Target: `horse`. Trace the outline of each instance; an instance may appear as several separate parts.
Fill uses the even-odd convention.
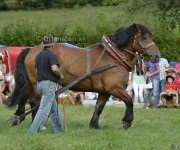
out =
[[[81,76],[88,72],[92,72],[96,70],[94,74],[90,73],[86,78],[78,82],[69,89],[76,91],[95,92],[99,93],[94,112],[90,121],[89,126],[91,128],[100,128],[99,123],[99,118],[108,99],[112,95],[118,98],[124,102],[126,106],[126,111],[121,123],[126,130],[131,126],[134,118],[133,107],[133,103],[132,99],[126,91],[127,84],[129,79],[129,73],[134,67],[133,61],[136,55],[139,54],[147,57],[153,62],[158,62],[160,57],[160,52],[158,48],[151,38],[151,33],[146,26],[139,24],[133,24],[129,26],[121,28],[111,35],[103,36],[102,41],[98,43],[92,45],[86,48],[71,48],[67,46],[60,43],[55,43],[51,44],[50,48],[58,58],[61,70],[64,76],[64,80],[60,80],[62,87],[67,85]],[[42,45],[39,45],[32,48],[28,48],[22,51],[17,60],[15,72],[15,81],[16,85],[14,90],[12,94],[5,102],[8,107],[12,107],[18,105],[18,109],[15,114],[16,115],[22,114],[24,107],[22,104],[24,105],[25,100],[32,96],[38,101],[40,97],[37,91],[37,76],[35,68],[35,58],[43,49]],[[110,66],[105,69],[100,68],[104,66]],[[97,71],[99,67],[101,71]]]

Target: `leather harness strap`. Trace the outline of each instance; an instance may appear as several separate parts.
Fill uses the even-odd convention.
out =
[[[86,50],[86,73],[89,73],[91,69],[91,52],[90,54],[91,49],[89,48],[84,49]],[[91,75],[89,79],[90,79],[91,87],[92,90],[94,86],[93,85],[93,79]]]
[[[112,57],[116,60],[122,63],[121,64],[121,65],[126,68],[129,72],[133,70],[134,68],[134,63],[133,63],[129,60],[128,59],[124,54],[119,51],[119,49],[118,49],[113,45],[111,43],[104,35],[103,37],[102,41],[103,40],[101,44]]]
[[[86,72],[88,73],[90,71],[91,63],[91,59],[90,50],[92,50],[88,48],[84,50],[86,50]]]

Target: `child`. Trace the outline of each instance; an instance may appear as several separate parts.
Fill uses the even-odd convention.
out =
[[[168,75],[166,78],[165,91],[165,92],[166,93],[162,94],[161,99],[165,108],[167,108],[167,106],[166,101],[173,100],[173,105],[175,109],[177,107],[176,103],[178,99],[177,86],[174,81],[175,78],[172,76]]]

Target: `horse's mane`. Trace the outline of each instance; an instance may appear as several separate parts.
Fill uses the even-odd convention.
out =
[[[125,47],[131,36],[132,37],[133,37],[137,31],[136,30],[134,23],[133,25],[131,25],[125,28],[124,27],[119,29],[120,30],[118,30],[113,34],[109,36],[110,40],[114,43],[120,47]],[[142,25],[138,24],[135,25],[138,26],[140,28],[142,35],[147,34],[150,36],[151,36],[151,32],[148,29],[148,28]]]

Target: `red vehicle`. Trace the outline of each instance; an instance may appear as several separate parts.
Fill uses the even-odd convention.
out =
[[[6,74],[4,75],[4,79],[7,86],[9,81],[9,80],[12,75],[13,75],[15,67],[16,61],[16,60],[22,49],[27,48],[28,47],[7,47],[3,45],[0,45],[0,52],[3,56],[3,61],[6,65]]]

